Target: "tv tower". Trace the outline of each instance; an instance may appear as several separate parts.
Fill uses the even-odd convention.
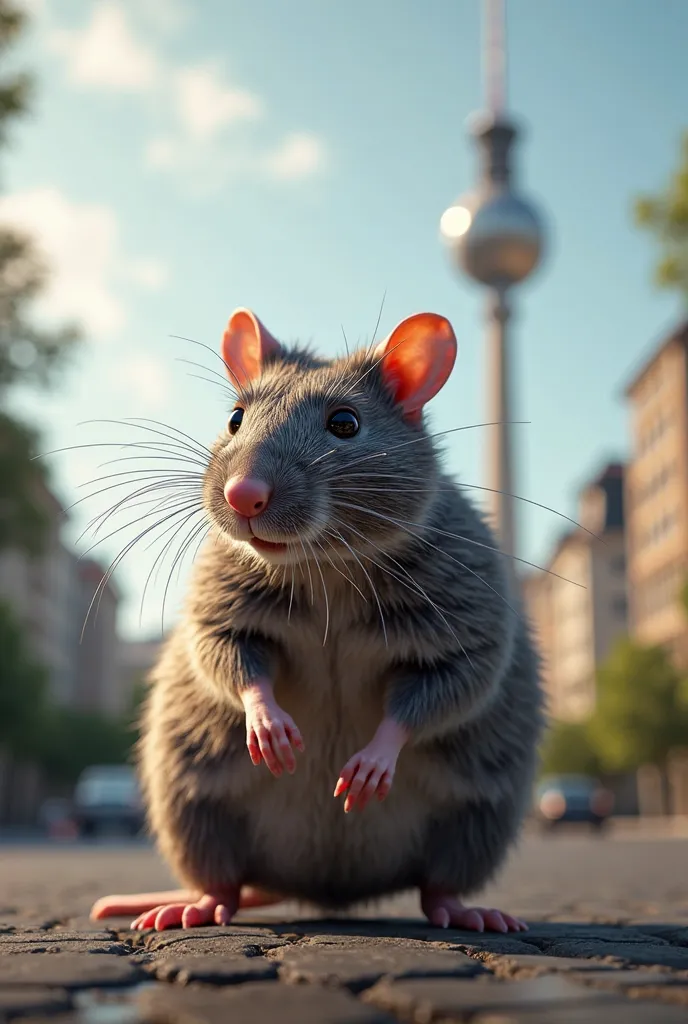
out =
[[[460,270],[487,288],[486,332],[487,422],[500,424],[489,428],[489,444],[486,463],[488,493],[492,524],[502,549],[509,554],[517,554],[514,515],[514,482],[512,429],[513,405],[509,322],[511,317],[510,290],[531,275],[541,261],[545,231],[536,209],[515,190],[512,171],[512,148],[519,132],[506,111],[505,0],[483,0],[483,65],[486,111],[472,117],[470,127],[479,149],[480,165],[477,188],[448,207],[441,219],[440,230],[454,262]],[[509,559],[512,583],[516,582],[514,559]]]

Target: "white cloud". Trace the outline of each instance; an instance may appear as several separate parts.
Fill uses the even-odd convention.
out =
[[[30,234],[45,259],[52,274],[37,306],[46,317],[62,320],[78,320],[90,336],[111,336],[126,324],[127,312],[117,292],[117,282],[122,279],[132,279],[146,289],[163,287],[166,272],[163,264],[151,258],[128,259],[122,250],[118,220],[113,210],[103,204],[74,202],[55,188],[41,187],[0,197],[0,222]]]
[[[112,382],[134,400],[134,405],[138,404],[148,410],[163,408],[170,399],[172,391],[172,384],[169,369],[163,361],[153,356],[140,354],[128,357],[124,356],[113,369]]]
[[[279,147],[265,159],[265,164],[268,172],[271,176],[279,179],[290,180],[313,176],[322,170],[325,164],[326,156],[323,144],[317,137],[303,133],[293,133],[285,139]]]
[[[219,62],[174,66],[159,55],[136,34],[131,16],[164,30],[178,29],[193,8],[182,0],[153,0],[149,3],[129,6],[122,0],[96,0],[88,23],[80,29],[54,29],[48,36],[50,47],[65,58],[69,78],[78,85],[139,94],[147,100],[143,110],[152,120],[155,130],[144,148],[143,163],[151,172],[170,174],[197,194],[217,191],[232,179],[265,176],[284,182],[315,176],[326,167],[325,144],[312,134],[291,133],[273,150],[255,146],[245,134],[238,138],[232,131],[239,123],[256,121],[265,113],[263,98],[227,79]]]
[[[131,261],[128,271],[128,277],[143,288],[150,291],[160,291],[168,281],[168,269],[162,261],[154,258],[142,258]]]
[[[175,90],[176,114],[185,133],[195,141],[208,141],[218,134],[224,127],[238,120],[255,119],[261,116],[264,107],[259,97],[245,90],[230,87],[223,79],[220,69],[212,65],[183,68],[175,74]]]
[[[177,32],[186,25],[191,15],[191,8],[181,0],[145,0],[137,12],[141,18],[151,25],[155,29],[167,33]]]
[[[117,91],[145,91],[154,86],[159,74],[159,67],[155,54],[135,37],[129,25],[123,5],[112,0],[104,0],[93,7],[90,22],[82,29],[57,29],[51,32],[48,39],[49,47],[66,58],[69,77],[75,83],[86,86],[98,86]]]
[[[174,139],[168,136],[159,136],[150,140],[146,147],[144,154],[144,161],[146,166],[152,169],[164,170],[168,170],[174,167],[179,154],[179,148]]]

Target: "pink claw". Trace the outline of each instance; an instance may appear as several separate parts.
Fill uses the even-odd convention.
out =
[[[524,921],[495,909],[479,907],[467,907],[453,895],[429,890],[421,890],[421,903],[423,911],[431,924],[441,928],[451,927],[479,932],[490,931],[505,933],[510,931],[516,932],[529,930]]]

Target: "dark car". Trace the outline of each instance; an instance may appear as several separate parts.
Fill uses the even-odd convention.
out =
[[[562,823],[586,823],[596,828],[603,826],[613,809],[614,802],[613,795],[596,778],[580,775],[562,775],[543,778],[536,789],[534,812],[536,818],[543,827],[552,828]]]
[[[81,774],[75,789],[73,801],[74,819],[80,836],[92,836],[106,832],[123,832],[132,836],[138,835],[144,824],[144,813],[138,785],[133,769],[125,765],[90,766]]]

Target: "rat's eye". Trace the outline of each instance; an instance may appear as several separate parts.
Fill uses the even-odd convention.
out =
[[[327,425],[327,429],[335,436],[342,439],[350,438],[356,435],[359,430],[359,420],[351,410],[343,409],[332,414],[329,419]]]
[[[232,413],[228,421],[228,432],[232,435],[236,434],[239,429],[243,419],[244,411],[241,407],[236,407]]]

